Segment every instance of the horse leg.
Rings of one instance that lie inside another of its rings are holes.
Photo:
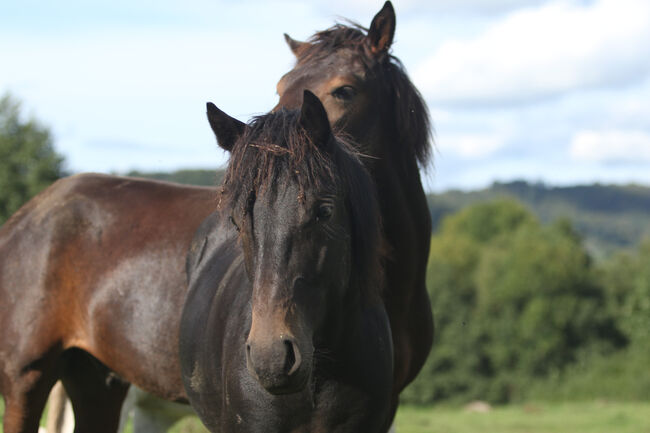
[[[71,350],[67,357],[62,376],[62,381],[74,409],[75,421],[74,433],[116,433],[119,425],[121,407],[127,393],[129,385],[113,375],[108,368],[88,354],[79,350]]]
[[[48,398],[49,392],[56,381],[56,371],[49,359],[41,359],[23,368],[19,374],[14,375],[8,390],[4,388],[5,411],[3,421],[4,433],[37,433],[39,429],[40,418]]]

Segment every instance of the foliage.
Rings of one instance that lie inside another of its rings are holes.
[[[481,399],[499,403],[524,399],[531,383],[553,377],[586,353],[609,354],[627,341],[617,329],[612,310],[607,308],[606,291],[594,282],[592,264],[577,235],[565,221],[545,227],[522,205],[512,200],[503,200],[472,206],[444,220],[440,231],[432,238],[428,277],[428,283],[436,327],[435,343],[431,356],[416,381],[402,394],[405,401],[427,403],[439,400],[462,401]]]
[[[559,374],[555,375],[547,380],[533,383],[528,391],[528,396],[539,400],[564,402],[573,401],[590,401],[597,400],[622,402],[627,401],[650,401],[650,372],[648,368],[650,364],[650,353],[647,346],[633,344],[623,349],[607,356],[583,356]]]
[[[569,400],[595,398],[603,398],[621,400],[650,400],[650,331],[650,238],[641,243],[636,251],[621,251],[602,264],[597,268],[596,278],[606,292],[609,312],[616,319],[616,325],[628,343],[624,349],[608,356],[583,356],[573,365],[561,374],[546,383],[536,384],[531,394],[547,399],[558,400]]]
[[[650,351],[650,239],[646,239],[639,246],[635,253],[622,251],[615,255],[601,267],[600,277],[609,294],[610,306],[619,320],[619,326],[629,340],[639,346],[646,346]]]
[[[0,224],[15,212],[21,205],[64,174],[62,167],[64,159],[56,153],[53,147],[50,131],[36,120],[32,119],[25,121],[21,119],[20,110],[20,104],[7,94],[0,99]]]

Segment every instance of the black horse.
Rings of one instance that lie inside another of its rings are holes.
[[[318,98],[306,90],[301,111],[280,110],[257,118],[247,126],[208,104],[208,118],[221,147],[232,152],[217,211],[204,222],[195,236],[188,258],[189,290],[181,320],[180,353],[183,380],[190,402],[208,428],[214,432],[384,432],[390,424],[393,355],[389,323],[382,299],[381,234],[374,184],[351,146],[332,135],[327,115]]]

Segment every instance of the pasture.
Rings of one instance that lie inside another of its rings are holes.
[[[397,415],[397,430],[401,433],[473,433],[478,432],[513,433],[650,433],[650,403],[644,402],[623,403],[603,402],[572,402],[568,403],[536,403],[498,407],[486,413],[469,413],[461,408],[445,407],[433,408],[401,407]]]
[[[469,413],[462,408],[446,406],[433,408],[408,406],[401,407],[397,415],[398,433],[466,433],[487,432],[510,433],[650,433],[650,402],[628,402],[624,403],[596,401],[592,402],[534,403],[497,407],[486,413]],[[197,418],[188,418],[175,425],[170,433],[202,433],[206,432]],[[4,404],[0,398],[0,420],[4,412]],[[127,425],[126,433],[132,433],[131,426]]]

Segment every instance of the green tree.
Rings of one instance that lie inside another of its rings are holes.
[[[597,265],[596,279],[605,291],[607,303],[598,313],[607,315],[616,321],[616,330],[621,333],[619,337],[625,342],[625,346],[613,353],[592,351],[583,354],[576,363],[552,380],[543,384],[534,392],[546,399],[594,399],[601,398],[621,400],[650,400],[650,319],[650,238],[640,244],[635,251],[620,251],[607,260]]]
[[[615,255],[601,267],[601,277],[609,295],[610,307],[614,309],[621,329],[633,345],[645,346],[650,351],[650,238],[642,242],[634,253],[626,252],[621,252]]]
[[[544,227],[523,205],[511,200],[502,200],[469,207],[445,220],[440,231],[432,239],[427,281],[436,323],[436,335],[432,353],[416,382],[404,393],[405,400],[426,403],[440,399],[457,400],[484,399],[494,402],[505,402],[524,398],[530,384],[556,374],[575,361],[585,352],[613,350],[621,341],[617,337],[615,324],[607,308],[603,289],[594,282],[592,264],[579,238],[566,221]]]
[[[24,203],[64,174],[62,169],[63,158],[55,152],[50,131],[34,119],[25,121],[21,119],[20,104],[12,97],[5,95],[0,100],[0,225]]]

